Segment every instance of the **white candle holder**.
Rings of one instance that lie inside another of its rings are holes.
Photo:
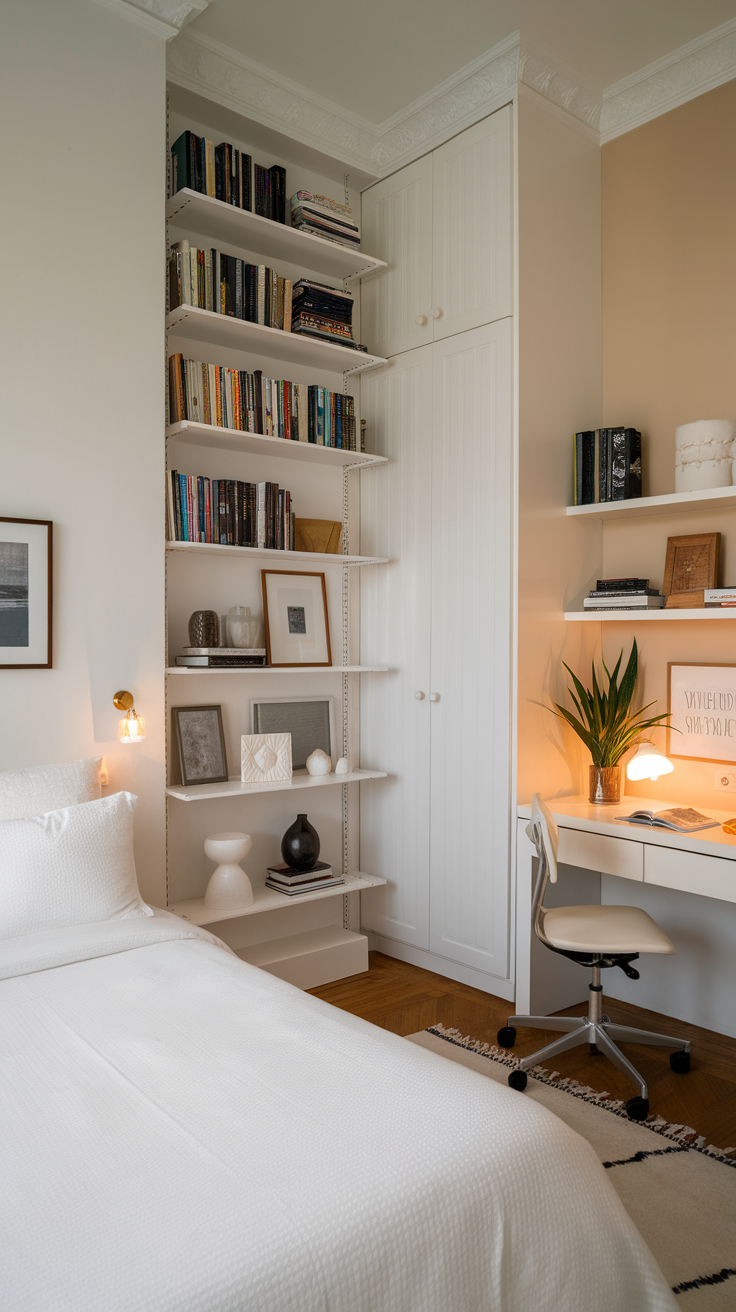
[[[253,842],[250,835],[237,832],[229,832],[208,836],[203,846],[207,857],[218,863],[208,883],[204,899],[204,907],[211,910],[231,910],[248,907],[253,903],[253,891],[250,879],[239,863],[249,852]]]

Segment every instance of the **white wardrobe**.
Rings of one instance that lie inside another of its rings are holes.
[[[363,284],[362,329],[373,349],[392,358],[389,368],[363,377],[362,406],[373,450],[390,458],[380,480],[367,471],[361,485],[362,549],[371,553],[379,544],[393,564],[361,582],[363,660],[387,663],[393,673],[364,682],[361,717],[361,760],[382,759],[390,778],[365,787],[361,800],[361,861],[388,880],[386,888],[363,895],[363,926],[376,934],[379,948],[445,974],[511,997],[511,769],[514,497],[511,111],[508,106],[363,194],[363,226],[366,245],[389,264],[388,273]]]

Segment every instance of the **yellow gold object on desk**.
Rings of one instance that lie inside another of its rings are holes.
[[[732,835],[736,835],[736,818],[733,818],[723,822],[722,827],[725,832]]]

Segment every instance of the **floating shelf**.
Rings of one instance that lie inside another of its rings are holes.
[[[736,486],[722,488],[712,488],[693,492],[665,494],[622,501],[566,507],[567,516],[590,516],[613,520],[652,515],[661,515],[682,512],[692,512],[710,508],[736,508]]]
[[[379,877],[359,872],[345,876],[345,884],[292,897],[263,886],[254,887],[254,901],[250,906],[236,910],[220,911],[205,908],[203,897],[170,904],[168,910],[195,925],[200,926],[248,916],[338,895],[343,895],[384,885],[387,881]]]
[[[389,363],[386,359],[354,350],[336,343],[320,341],[316,339],[188,305],[181,305],[166,315],[166,330],[177,338],[191,339],[221,347],[246,351],[314,368],[352,374],[383,366]]]
[[[255,666],[239,668],[227,667],[175,666],[166,668],[166,675],[246,675],[257,674],[259,677],[263,675],[288,675],[355,674],[387,672],[388,666],[373,666],[353,665],[351,666],[307,666],[281,667]]]
[[[217,239],[243,249],[305,266],[334,278],[350,280],[372,274],[388,267],[383,261],[315,235],[307,233],[184,187],[166,202],[166,219],[175,226]]]
[[[166,794],[170,797],[186,802],[203,801],[216,799],[237,797],[244,798],[262,793],[272,793],[280,791],[301,790],[341,784],[359,783],[367,780],[386,778],[386,772],[366,770],[358,770],[346,774],[311,777],[306,773],[295,773],[290,781],[277,783],[243,784],[238,780],[230,780],[226,782],[186,786],[182,785],[174,785],[167,787]]]
[[[637,623],[642,622],[688,620],[706,621],[715,620],[736,620],[736,607],[729,608],[666,609],[643,611],[624,610],[619,613],[612,611],[599,612],[591,611],[581,611],[565,612],[564,619],[571,622],[612,622]]]
[[[264,455],[336,466],[359,467],[388,463],[386,457],[322,446],[313,443],[297,441],[187,421],[181,421],[166,428],[166,436],[178,442],[257,455]]]
[[[196,543],[169,540],[166,545],[168,551],[181,551],[209,555],[214,558],[227,554],[247,558],[274,559],[307,563],[349,566],[358,566],[388,563],[388,558],[380,558],[338,554],[265,549],[207,543]]]

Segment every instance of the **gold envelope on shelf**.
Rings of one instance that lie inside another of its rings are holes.
[[[334,521],[315,519],[295,518],[295,550],[301,551],[330,554],[339,554],[341,549],[342,525],[339,521]]]

